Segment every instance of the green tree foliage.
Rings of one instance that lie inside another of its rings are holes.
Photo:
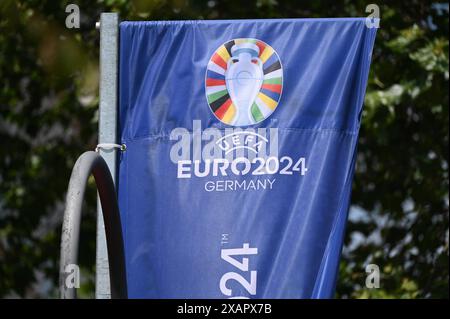
[[[313,2],[305,4],[295,0],[211,1],[187,0],[98,0],[94,1],[2,0],[0,6],[0,296],[37,297],[56,297],[60,230],[65,192],[71,169],[78,155],[97,144],[98,78],[98,33],[94,27],[100,12],[118,11],[123,20],[264,18],[366,16],[364,1]],[[380,4],[382,22],[376,41],[362,123],[351,210],[337,290],[337,297],[360,298],[448,298],[448,206],[448,80],[449,76],[448,5],[424,1],[392,1],[387,4]],[[95,190],[90,190],[86,206],[86,216],[82,227],[81,260],[85,274],[82,295],[92,297],[95,245]],[[365,266],[370,263],[379,265],[382,273],[380,289],[365,289]],[[65,29],[66,7],[69,3],[78,3],[81,13],[81,29]]]

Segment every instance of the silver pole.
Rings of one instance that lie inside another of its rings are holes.
[[[99,119],[99,143],[117,143],[117,119],[118,97],[118,28],[119,18],[117,13],[102,13],[100,19],[100,96]],[[105,229],[101,207],[98,198],[97,203],[97,232],[96,255],[96,290],[95,294],[97,299],[107,299],[111,298],[111,293],[109,276],[108,257],[105,233]],[[115,185],[116,182],[116,170],[117,154],[115,149],[107,150],[100,149],[100,154],[106,162],[111,173]]]

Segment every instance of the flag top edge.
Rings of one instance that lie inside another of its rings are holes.
[[[367,17],[343,17],[341,18],[288,18],[260,19],[233,19],[203,20],[163,20],[141,21],[123,21],[119,24],[124,25],[140,25],[175,24],[204,24],[227,23],[233,24],[236,23],[247,23],[249,22],[254,23],[277,22],[362,22],[366,21]],[[374,20],[380,20],[378,17]]]

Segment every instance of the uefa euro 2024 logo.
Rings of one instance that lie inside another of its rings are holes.
[[[271,115],[277,106],[281,97],[283,81],[283,73],[279,56],[271,46],[260,40],[248,38],[230,40],[219,47],[214,53],[209,61],[206,73],[206,97],[211,110],[218,120],[226,124],[239,127],[252,125],[261,122]]]
[[[301,154],[278,156],[278,127],[252,127],[268,118],[278,106],[282,94],[283,72],[279,56],[271,46],[260,40],[249,38],[241,38],[229,41],[219,47],[213,54],[208,63],[205,77],[206,97],[210,109],[217,119],[232,127],[209,127],[203,130],[201,120],[193,120],[192,132],[185,128],[176,128],[171,131],[170,140],[174,142],[170,151],[170,159],[177,167],[177,179],[199,178],[204,180],[204,188],[205,192],[272,190],[278,176],[304,176],[308,170],[305,157]]]

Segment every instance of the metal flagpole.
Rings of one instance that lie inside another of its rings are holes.
[[[106,143],[117,143],[117,119],[118,97],[118,28],[119,18],[117,13],[102,13],[100,19],[100,95],[99,118],[99,144]],[[111,297],[107,248],[105,234],[105,228],[99,198],[97,201],[97,229],[96,252],[96,290],[95,294],[97,299],[107,299]],[[106,149],[100,148],[99,152],[106,162],[112,176],[114,184],[116,183],[117,151],[115,148]]]

